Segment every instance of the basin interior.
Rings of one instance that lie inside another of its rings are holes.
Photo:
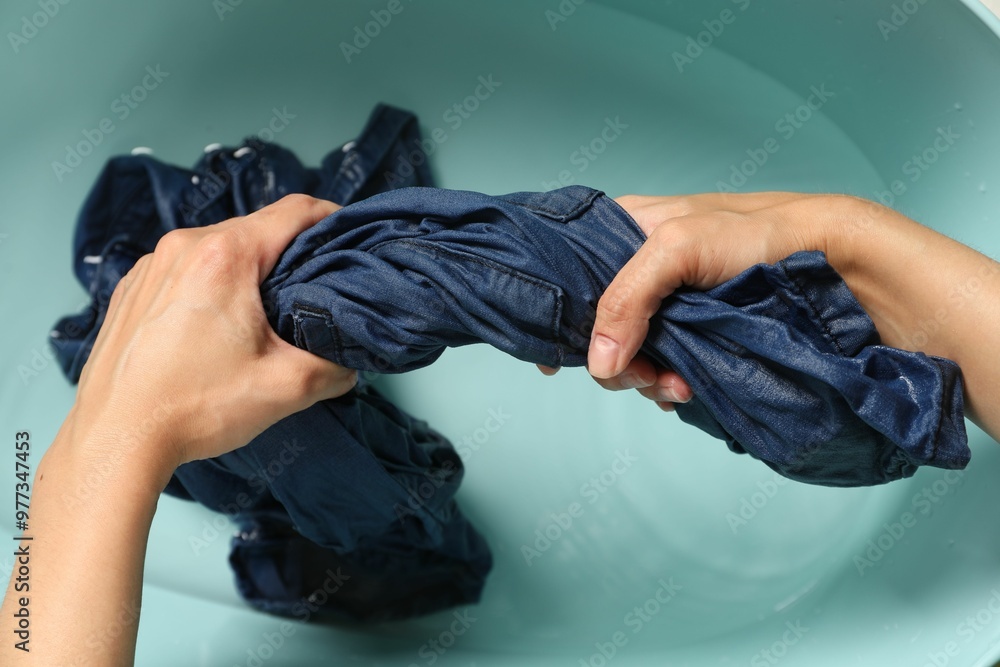
[[[417,112],[425,138],[436,136],[430,158],[439,186],[498,194],[578,182],[617,195],[689,193],[721,189],[825,191],[887,199],[900,210],[991,255],[1000,255],[998,151],[1000,147],[1000,47],[983,14],[954,1],[923,4],[898,27],[891,3],[709,2],[529,2],[181,3],[148,6],[115,0],[97,6],[66,5],[0,66],[14,94],[4,107],[6,220],[0,227],[0,258],[8,270],[5,372],[0,378],[0,420],[9,431],[31,430],[37,456],[54,435],[75,394],[45,352],[49,325],[86,301],[69,268],[74,216],[107,157],[145,145],[169,163],[192,164],[207,143],[233,144],[270,126],[276,140],[312,165],[358,132],[372,106],[382,100]],[[633,394],[605,393],[576,368],[550,378],[483,345],[451,350],[429,369],[377,380],[382,389],[456,442],[468,470],[458,501],[492,546],[496,566],[467,630],[449,639],[452,613],[369,629],[292,625],[248,610],[237,598],[227,566],[228,531],[209,510],[171,498],[161,498],[150,541],[138,664],[253,664],[277,631],[286,633],[265,664],[308,664],[340,656],[346,664],[605,664],[613,651],[616,664],[741,665],[779,657],[788,664],[915,664],[954,642],[962,664],[987,664],[1000,629],[988,605],[1000,583],[1000,535],[988,517],[1000,498],[990,467],[1000,465],[995,443],[969,424],[974,463],[961,475],[928,468],[907,481],[871,489],[828,489],[789,482]],[[68,172],[52,167],[106,118],[114,125]],[[142,82],[149,66],[167,74],[127,115],[115,101]],[[18,0],[0,10],[4,26],[18,26],[38,5]],[[915,520],[900,535],[895,527],[908,512]]]

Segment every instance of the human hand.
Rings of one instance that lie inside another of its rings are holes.
[[[291,195],[252,214],[206,227],[170,231],[160,240],[154,252],[141,258],[120,282],[112,296],[106,318],[81,377],[76,402],[66,423],[74,432],[103,442],[113,454],[141,454],[141,459],[170,473],[180,463],[219,455],[243,445],[277,421],[320,400],[345,394],[356,384],[356,373],[288,344],[277,336],[266,318],[259,287],[293,237],[341,207],[303,195]],[[141,438],[125,436],[131,425],[140,425]]]
[[[706,290],[734,277],[753,264],[775,262],[799,250],[826,250],[826,223],[871,213],[876,205],[848,196],[774,192],[742,194],[706,194],[676,197],[625,196],[615,200],[629,213],[648,237],[644,245],[612,281],[599,302],[589,353],[588,370],[602,386],[613,391],[634,388],[668,412],[676,403],[689,401],[693,394],[689,386],[675,371],[657,367],[638,351],[648,332],[650,317],[658,311],[662,301],[681,285]]]

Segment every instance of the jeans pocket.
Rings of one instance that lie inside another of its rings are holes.
[[[391,261],[391,255],[397,255],[410,270],[418,274],[426,298],[423,307],[432,311],[438,327],[458,334],[458,338],[451,341],[449,333],[444,334],[443,344],[483,341],[521,360],[555,366],[562,365],[563,351],[559,342],[564,296],[563,290],[558,286],[483,256],[486,251],[475,254],[439,243],[412,239],[395,243],[380,254]]]

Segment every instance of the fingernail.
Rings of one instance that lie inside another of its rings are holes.
[[[616,341],[602,334],[598,334],[592,340],[588,357],[590,373],[597,377],[610,377],[615,373],[620,347]]]
[[[641,377],[634,373],[627,373],[622,376],[621,383],[625,389],[634,389],[649,386],[650,383],[643,381]]]
[[[667,401],[674,403],[678,403],[682,404],[690,401],[693,395],[688,391],[679,391],[677,387],[673,384],[658,388],[656,392],[656,396],[658,400]]]
[[[683,390],[679,391],[676,387],[671,387],[675,395],[674,403],[686,403],[692,400],[693,396],[692,392],[685,386]]]
[[[656,390],[655,394],[658,401],[677,402],[677,398],[671,388],[661,387]]]

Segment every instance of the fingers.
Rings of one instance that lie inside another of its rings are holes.
[[[654,382],[645,387],[639,388],[639,393],[645,397],[659,404],[666,403],[672,404],[679,403],[685,403],[691,400],[693,396],[693,392],[690,387],[676,372],[667,370],[659,373]]]
[[[621,373],[610,378],[595,378],[598,384],[608,390],[617,391],[647,387],[653,384],[657,378],[657,370],[652,363],[646,357],[639,355],[632,359]]]
[[[659,308],[662,300],[683,284],[685,276],[689,275],[688,264],[696,254],[667,238],[660,228],[654,233],[617,275],[599,301],[588,357],[588,369],[595,378],[610,378],[621,374],[638,351],[648,332],[649,319]]]
[[[554,376],[560,369],[557,367],[551,367],[540,364],[536,364],[537,368],[546,376]]]
[[[220,224],[239,228],[247,247],[247,254],[258,260],[259,270],[259,282],[263,281],[273,268],[278,258],[296,236],[341,208],[338,204],[301,194],[292,194],[242,219],[233,219]]]

